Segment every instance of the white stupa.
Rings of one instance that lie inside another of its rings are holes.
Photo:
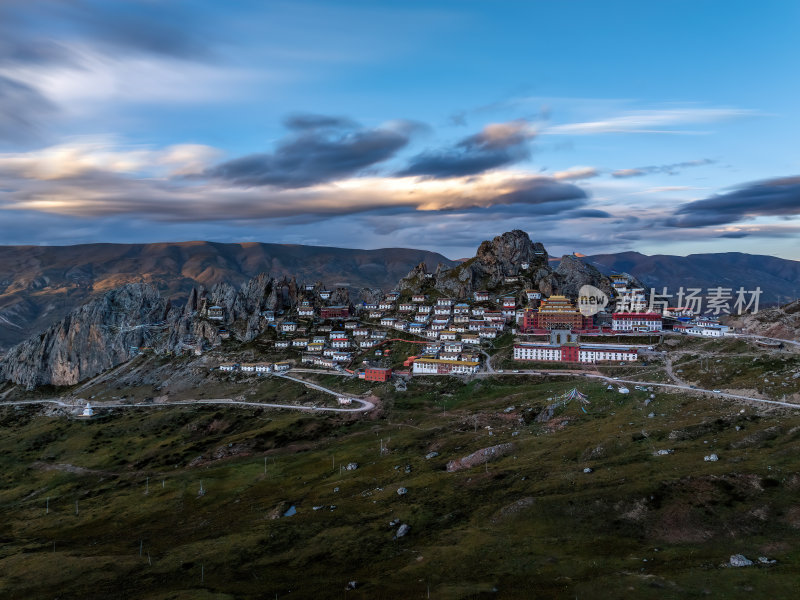
[[[91,417],[94,415],[94,411],[89,402],[87,402],[87,404],[83,411],[81,416],[84,417]]]

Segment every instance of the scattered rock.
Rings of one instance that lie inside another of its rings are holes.
[[[405,473],[408,474],[412,472],[412,468],[410,464],[406,464],[408,465],[405,465]]]
[[[655,413],[652,412],[647,415],[648,418],[653,418],[655,417]]]
[[[397,494],[400,496],[406,495],[408,491],[407,488],[403,487],[401,487],[397,489]]]
[[[358,469],[358,463],[353,462],[346,464],[346,470],[351,471]]]
[[[730,556],[730,566],[735,567],[739,567],[752,566],[754,563],[741,554],[735,554]]]
[[[655,452],[654,455],[662,456],[665,455],[669,455],[674,453],[674,449],[662,449]]]
[[[509,443],[504,443],[482,449],[462,458],[448,462],[447,467],[447,472],[453,472],[483,464],[492,460],[503,456],[511,452],[513,448],[513,444]]]
[[[401,524],[398,529],[395,535],[395,538],[399,538],[405,536],[410,530],[410,526],[406,524]]]
[[[709,462],[715,462],[719,460],[719,458],[717,454],[713,453],[704,457],[704,461]]]
[[[514,406],[510,406],[506,408],[505,408],[503,412],[507,414],[510,413],[514,411],[516,407]]]
[[[349,581],[345,589],[348,590],[354,590],[359,586],[358,581],[352,580],[354,581]]]
[[[772,559],[767,558],[769,557],[763,556],[759,556],[758,559],[759,563],[764,564],[776,564],[778,560]]]
[[[333,491],[335,492],[333,493],[338,493],[339,491],[339,487],[335,487]]]
[[[425,458],[429,460],[438,456],[439,456],[439,453],[435,451],[432,451],[425,456]]]
[[[585,467],[582,472],[588,474],[593,472],[594,471],[593,468],[589,467]]]

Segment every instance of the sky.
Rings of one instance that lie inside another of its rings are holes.
[[[613,1],[364,1],[0,0],[0,244],[60,245],[93,242],[252,241],[364,248],[407,247],[435,250],[452,259],[471,256],[481,241],[512,229],[524,229],[552,254],[636,251],[651,255],[741,251],[800,260],[800,80],[798,76],[800,3],[783,1]]]

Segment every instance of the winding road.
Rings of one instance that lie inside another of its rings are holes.
[[[375,408],[375,404],[370,401],[348,395],[298,378],[283,374],[273,374],[276,376],[294,381],[308,387],[334,396],[338,398],[344,395],[359,405],[351,408],[341,407],[320,407],[235,400],[231,399],[192,399],[181,401],[150,403],[133,403],[103,402],[93,403],[93,408],[100,410],[106,408],[156,408],[170,406],[221,405],[287,409],[314,412],[355,413],[367,412]],[[68,401],[58,398],[49,399],[10,401],[0,402],[0,406],[14,406],[30,404],[54,404],[61,407],[70,408],[83,408],[81,400]]]
[[[612,384],[618,384],[622,383],[682,390],[689,392],[710,394],[716,397],[743,400],[800,409],[800,404],[745,396],[692,387],[687,384],[672,384],[615,378],[600,374],[567,371],[557,372],[530,370],[519,370],[515,372],[505,371],[503,375],[536,375],[582,377],[600,379]],[[475,375],[479,377],[491,376],[495,373],[482,372]]]

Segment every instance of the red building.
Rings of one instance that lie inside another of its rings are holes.
[[[392,368],[368,367],[365,370],[365,381],[385,382],[390,380],[392,373]]]
[[[349,307],[345,306],[330,306],[321,308],[320,315],[322,319],[338,319],[345,318],[349,317]]]
[[[542,300],[541,306],[538,310],[530,308],[525,309],[523,316],[522,331],[529,331],[537,329],[560,329],[579,330],[591,328],[593,324],[593,319],[582,315],[572,304],[569,300],[562,296],[552,296],[546,300]]]

